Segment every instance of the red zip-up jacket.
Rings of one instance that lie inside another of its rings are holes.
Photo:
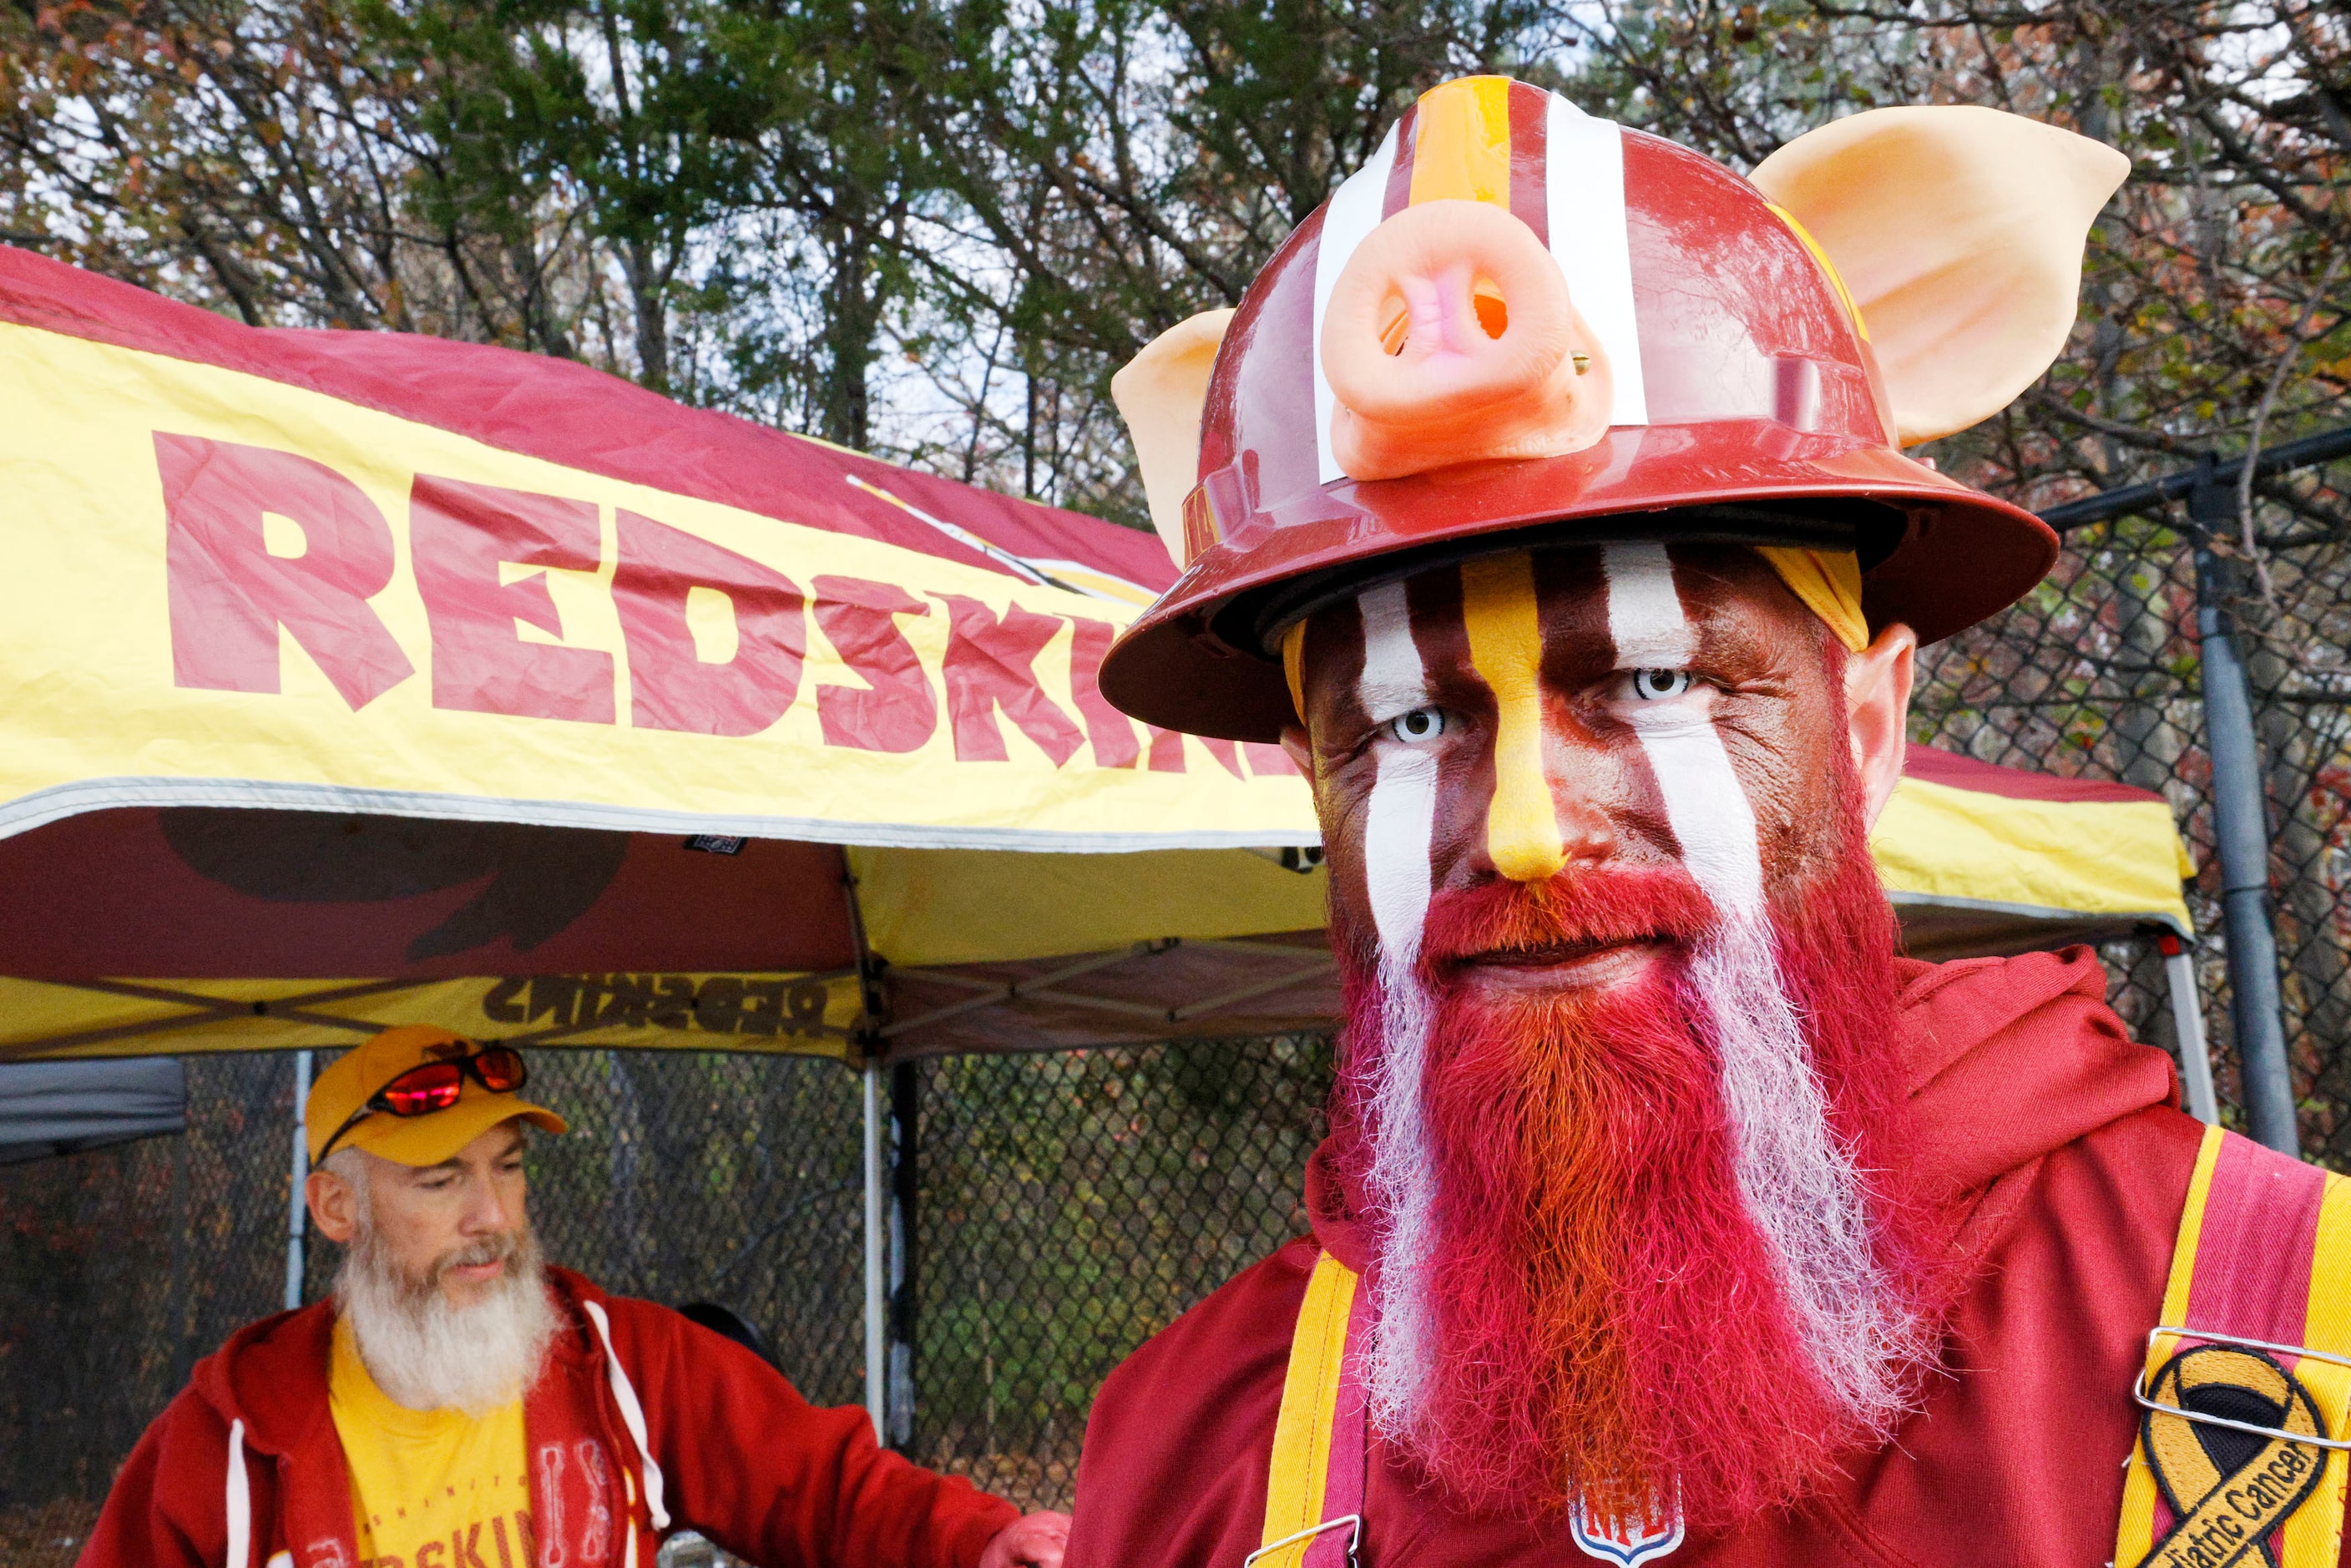
[[[2114,1557],[2123,1474],[2138,1416],[2131,1391],[2158,1314],[2203,1128],[2181,1113],[2168,1055],[2131,1042],[2104,1001],[2105,976],[2093,953],[2076,950],[1903,968],[1902,1038],[1922,1172],[1948,1193],[1956,1244],[1976,1267],[1951,1327],[1945,1378],[1884,1449],[1858,1457],[1814,1498],[1723,1534],[1692,1535],[1656,1568],[2099,1568]],[[1316,1161],[1306,1184],[1314,1233],[1246,1271],[1130,1358],[1107,1380],[1093,1406],[1081,1464],[1067,1568],[1238,1568],[1262,1537],[1270,1450],[1297,1313],[1321,1249],[1361,1270],[1364,1239]],[[1466,1514],[1416,1480],[1375,1437],[1364,1502],[1363,1562],[1371,1568],[1510,1568],[1589,1563],[1564,1530]]]
[[[1019,1516],[1012,1505],[880,1448],[862,1409],[813,1407],[758,1355],[663,1307],[607,1293],[569,1270],[548,1270],[563,1324],[524,1404],[531,1512],[510,1542],[500,1529],[454,1538],[445,1568],[650,1568],[664,1535],[687,1526],[764,1568],[973,1568],[989,1539]],[[81,1568],[358,1568],[351,1481],[328,1401],[333,1306],[323,1302],[251,1323],[196,1366],[192,1381],[149,1428],[123,1467],[80,1560]]]

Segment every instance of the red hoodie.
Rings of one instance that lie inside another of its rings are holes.
[[[524,1404],[531,1506],[528,1525],[510,1544],[499,1528],[454,1540],[444,1568],[647,1568],[669,1529],[691,1527],[763,1568],[973,1568],[987,1541],[1019,1515],[1011,1505],[881,1449],[862,1410],[814,1408],[758,1355],[661,1306],[606,1294],[576,1273],[548,1271],[565,1323]],[[358,1568],[351,1483],[328,1403],[332,1304],[323,1302],[252,1323],[196,1367],[190,1385],[149,1428],[122,1469],[79,1563],[87,1568]]]
[[[2092,953],[2082,950],[1903,968],[1904,1050],[1924,1172],[1949,1193],[1958,1247],[1977,1264],[1947,1347],[1948,1377],[1884,1450],[1862,1456],[1817,1497],[1718,1537],[1690,1536],[1663,1568],[1834,1564],[1855,1568],[1924,1568],[1928,1564],[2097,1568],[2113,1557],[2124,1466],[2137,1427],[2131,1390],[2158,1314],[2202,1127],[2180,1113],[2170,1057],[2131,1042],[2104,1000],[2105,975]],[[1315,1233],[1245,1272],[1134,1354],[1106,1381],[1090,1417],[1067,1568],[1236,1568],[1260,1542],[1271,1442],[1297,1312],[1320,1249],[1360,1271],[1366,1260],[1317,1158],[1307,1178]],[[1406,1473],[1375,1439],[1364,1502],[1363,1561],[1378,1568],[1585,1563],[1563,1530],[1463,1515]]]

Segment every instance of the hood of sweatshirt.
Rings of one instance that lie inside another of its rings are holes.
[[[2168,1052],[2133,1042],[2105,1001],[2106,972],[2091,948],[1934,964],[1902,959],[1897,1005],[1912,1121],[1908,1138],[1920,1190],[1942,1197],[1958,1222],[1998,1179],[2113,1122],[2154,1105],[2179,1103],[2177,1070]],[[1305,1188],[1308,1211],[1317,1240],[1338,1260],[1361,1273],[1371,1260],[1370,1237],[1342,1177],[1340,1155],[1327,1139],[1309,1161]]]

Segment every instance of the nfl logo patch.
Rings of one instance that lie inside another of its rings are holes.
[[[1677,1498],[1668,1506],[1653,1505],[1640,1514],[1625,1518],[1594,1518],[1579,1497],[1572,1508],[1570,1521],[1573,1542],[1585,1555],[1625,1568],[1635,1568],[1673,1552],[1684,1541],[1684,1526]]]

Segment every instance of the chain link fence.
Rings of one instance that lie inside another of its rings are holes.
[[[1913,737],[1984,760],[2063,776],[2116,780],[2162,793],[2171,804],[2198,867],[2187,899],[2199,929],[2196,965],[2225,1122],[2243,1129],[2227,969],[2196,639],[2197,577],[2187,531],[2163,521],[2132,518],[2076,529],[2052,576],[2015,610],[1927,653],[1914,705]],[[2301,527],[2267,538],[2258,561],[2231,560],[2237,590],[2227,603],[2237,618],[2267,784],[2273,915],[2278,939],[2286,1035],[2304,1157],[2351,1170],[2351,558],[2330,531]],[[2107,951],[2115,1003],[2138,1039],[2172,1046],[2160,963],[2144,944]]]
[[[912,1407],[894,1433],[914,1457],[1031,1506],[1068,1506],[1091,1393],[1125,1354],[1219,1282],[1304,1230],[1299,1174],[1321,1134],[1328,1043],[1311,1037],[923,1062],[910,1069],[919,1106],[911,1364],[901,1368]],[[290,1056],[192,1057],[186,1134],[0,1169],[0,1542],[11,1526],[45,1537],[59,1561],[146,1424],[231,1332],[283,1303],[295,1074]],[[863,1234],[859,1078],[834,1062],[745,1054],[536,1051],[530,1093],[565,1113],[572,1132],[531,1146],[532,1212],[549,1256],[616,1291],[674,1304],[713,1300],[743,1315],[804,1395],[827,1405],[863,1399]],[[329,1291],[339,1250],[321,1243],[308,1249],[305,1299]],[[62,1498],[92,1505],[40,1520],[31,1511]]]
[[[1091,1394],[1123,1354],[1224,1280],[1304,1229],[1299,1177],[1321,1130],[1329,1044],[1309,1037],[922,1063],[896,1085],[902,1110],[917,1105],[910,1289],[894,1304],[904,1354],[893,1432],[914,1457],[1030,1505],[1067,1505]],[[232,1329],[278,1306],[283,1290],[293,1068],[286,1057],[192,1059],[186,1135],[0,1170],[0,1540],[16,1519],[42,1542],[69,1541],[145,1423]],[[536,1090],[572,1119],[574,1134],[532,1153],[533,1207],[551,1256],[617,1291],[670,1302],[717,1300],[747,1318],[810,1398],[842,1405],[862,1398],[860,1084],[834,1063],[747,1056],[546,1051],[535,1056]],[[1922,662],[1915,737],[1995,763],[2124,781],[2163,792],[2185,827],[2199,868],[2189,902],[2201,927],[2196,956],[2226,1113],[2238,1114],[2194,639],[2194,573],[2182,535],[2157,521],[2129,520],[2080,530],[2051,580],[2009,616],[1932,651]],[[2339,547],[2273,540],[2240,599],[2272,804],[2274,901],[2304,1153],[2351,1167],[2351,739],[2350,616]],[[2140,1039],[2171,1044],[2159,963],[2143,946],[2108,951],[2113,998]],[[308,1294],[329,1288],[334,1249],[319,1246],[309,1260]]]

